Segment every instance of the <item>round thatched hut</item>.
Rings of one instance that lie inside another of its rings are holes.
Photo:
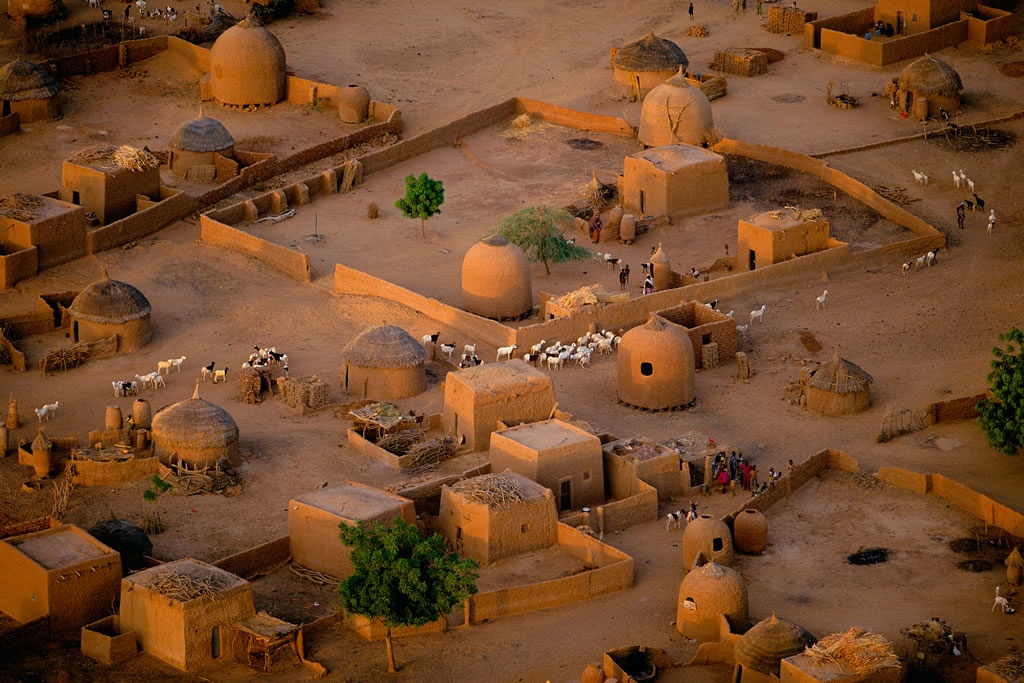
[[[155,453],[162,463],[181,462],[191,468],[213,467],[220,463],[237,464],[239,455],[238,437],[239,431],[233,418],[222,408],[199,397],[198,384],[192,397],[161,409],[152,417],[152,436]]]
[[[730,568],[735,563],[735,555],[731,533],[727,524],[722,520],[705,514],[688,523],[684,531],[682,540],[683,560],[684,571],[691,571],[700,554],[707,560]]]
[[[71,318],[72,336],[75,342],[102,340],[116,334],[118,341],[117,348],[118,352],[134,351],[148,344],[152,340],[151,304],[138,289],[126,283],[110,279],[104,275],[103,279],[93,283],[75,297],[68,309]]]
[[[870,384],[874,379],[858,366],[851,362],[834,355],[832,359],[821,365],[810,374],[805,386],[806,406],[809,410],[826,415],[851,415],[865,410],[871,405],[870,392]]]
[[[776,679],[780,676],[781,662],[785,658],[801,653],[816,642],[816,638],[800,626],[787,620],[778,618],[773,614],[752,627],[738,639],[735,648],[736,667],[732,680],[738,683],[753,680],[766,680],[764,676],[772,676]],[[744,671],[757,673],[753,676],[744,676]]]
[[[648,148],[671,144],[687,144],[699,146],[709,143],[714,125],[710,101],[700,89],[689,84],[681,71],[650,91],[643,102],[637,140]]]
[[[285,97],[287,80],[285,52],[279,41],[270,31],[253,23],[247,18],[225,31],[215,42],[210,51],[209,95],[223,104],[239,106],[256,105],[269,105],[279,102]]]
[[[685,72],[689,62],[683,50],[674,42],[661,38],[651,32],[642,38],[627,44],[615,51],[612,60],[615,81],[628,86],[636,93],[638,99],[642,99],[645,94],[671,77],[681,69]]]
[[[65,6],[61,0],[11,0],[7,5],[7,13],[13,20],[22,20],[28,18],[41,21],[47,21],[59,18],[65,14]]]
[[[346,391],[364,398],[385,399],[396,399],[414,396],[424,391],[427,385],[425,366],[427,354],[423,346],[403,329],[395,326],[381,325],[366,330],[351,341],[343,350],[342,382]]]
[[[179,126],[171,136],[169,146],[169,168],[178,176],[184,178],[193,166],[211,166],[215,164],[215,155],[219,154],[225,157],[233,158],[235,141],[223,124],[212,118],[201,115],[200,116]]]
[[[60,85],[50,72],[40,65],[24,60],[16,60],[0,67],[0,115],[7,116],[13,113],[19,113],[21,123],[57,119],[60,115],[59,101],[57,95],[60,89]]]
[[[645,325],[633,328],[622,336],[617,355],[617,383],[619,400],[629,405],[645,409],[658,410],[677,408],[687,406],[695,400],[695,357],[692,343],[685,330],[653,314]]]
[[[479,241],[468,250],[463,260],[462,277],[463,309],[478,315],[496,320],[517,319],[531,312],[533,307],[532,277],[529,259],[524,251],[500,234],[495,233]]]
[[[702,642],[712,642],[720,640],[720,617],[725,616],[733,633],[743,633],[749,626],[749,600],[744,580],[738,571],[714,562],[709,562],[687,573],[682,580],[678,597],[676,629],[688,638]]]
[[[949,64],[932,56],[924,56],[909,64],[895,81],[896,85],[896,102],[899,110],[918,120],[940,117],[943,109],[949,114],[957,113],[960,109],[963,86],[960,76]]]

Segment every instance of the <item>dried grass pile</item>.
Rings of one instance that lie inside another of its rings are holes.
[[[414,428],[391,433],[385,434],[378,439],[376,443],[379,447],[397,456],[403,456],[412,448],[423,440],[425,435],[422,429]]]
[[[450,458],[455,455],[457,449],[455,439],[448,435],[417,443],[405,453],[409,460],[402,468],[416,473],[425,471]]]
[[[228,586],[223,578],[213,573],[199,575],[191,573],[176,573],[168,571],[155,574],[148,582],[148,587],[158,593],[178,602],[187,602],[198,599],[211,598],[215,596]]]
[[[452,490],[456,492],[465,499],[494,508],[501,507],[525,501],[525,496],[517,478],[504,474],[491,474],[477,477],[459,482],[452,486]]]
[[[557,305],[568,310],[575,310],[587,305],[592,305],[598,303],[596,292],[601,289],[598,284],[593,286],[586,286],[556,298],[553,302]]]
[[[655,444],[637,439],[632,439],[625,443],[614,446],[612,451],[615,455],[626,457],[635,462],[646,461],[664,454]]]
[[[127,145],[123,145],[119,147],[107,146],[98,146],[82,150],[69,158],[69,162],[112,171],[123,170],[133,172],[142,172],[160,167],[160,160],[147,150],[139,150]]]
[[[847,631],[826,636],[805,650],[804,654],[817,665],[834,664],[844,672],[862,675],[889,668],[900,668],[901,661],[894,651],[892,644],[883,637],[858,627],[853,627]]]
[[[1024,680],[1024,650],[1014,648],[1009,655],[989,664],[986,668],[990,671],[1002,677],[1008,681],[1019,681]]]
[[[705,26],[701,25],[690,26],[685,35],[688,37],[709,37],[709,32]]]
[[[404,414],[396,407],[389,403],[373,403],[349,411],[349,415],[353,421],[353,427],[362,436],[378,442],[385,433],[396,431],[399,427],[403,429],[415,425],[416,421],[414,416]]]
[[[32,210],[43,205],[43,199],[37,196],[23,193],[13,193],[0,198],[0,215],[5,215],[13,219],[24,222],[31,222],[38,218],[38,213]]]

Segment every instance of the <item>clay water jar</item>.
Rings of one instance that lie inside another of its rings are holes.
[[[636,223],[635,216],[631,214],[625,214],[621,217],[620,228],[620,240],[625,241],[631,241],[635,239],[636,231]]]
[[[608,219],[606,225],[607,229],[621,226],[621,221],[623,217],[623,208],[620,206],[616,206],[610,210]]]
[[[123,416],[120,407],[115,405],[111,405],[106,408],[105,421],[105,430],[118,430],[123,429]]]
[[[747,553],[763,553],[767,546],[767,519],[763,513],[754,509],[744,509],[735,517],[733,525],[733,536],[736,547],[741,551]]]
[[[342,122],[356,124],[367,120],[370,96],[365,87],[357,84],[350,84],[340,88],[337,96],[339,117]]]
[[[152,415],[150,403],[147,399],[138,399],[133,403],[132,410],[132,415],[137,429],[150,429],[152,424]]]

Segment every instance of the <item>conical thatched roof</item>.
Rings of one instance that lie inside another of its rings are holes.
[[[354,339],[343,349],[342,354],[346,361],[357,366],[371,368],[405,368],[419,365],[427,360],[428,355],[424,347],[403,329],[396,326],[382,325],[366,330]]]
[[[222,123],[210,117],[201,116],[193,120],[184,123],[175,130],[170,139],[170,146],[182,150],[197,152],[210,152],[223,150],[231,147],[236,143]]]
[[[831,360],[821,365],[812,373],[808,386],[839,394],[853,393],[867,391],[873,378],[856,364],[834,355]]]
[[[773,614],[770,618],[762,620],[738,639],[735,649],[735,658],[737,663],[765,674],[780,676],[781,659],[804,652],[805,648],[816,643],[815,637],[798,625],[785,619],[779,619]]]
[[[239,431],[234,420],[225,410],[214,404],[199,397],[198,384],[192,397],[161,409],[152,417],[152,430],[155,438],[173,448],[190,449],[194,450],[226,447],[238,440]]]
[[[962,81],[958,73],[946,63],[934,57],[926,56],[914,61],[904,69],[897,81],[898,88],[905,91],[911,91],[920,95],[939,95],[951,97],[957,97],[963,89]]]
[[[14,101],[37,99],[46,99],[54,96],[60,89],[60,85],[52,75],[43,67],[25,60],[17,60],[0,67],[0,99]]]
[[[123,282],[105,278],[90,285],[73,300],[68,310],[74,318],[102,324],[118,324],[142,318],[150,314],[151,306],[145,296],[133,286]]]
[[[614,67],[630,71],[663,71],[680,67],[684,69],[688,66],[688,60],[682,49],[672,41],[658,37],[652,31],[644,37],[626,45],[617,51],[614,58]]]

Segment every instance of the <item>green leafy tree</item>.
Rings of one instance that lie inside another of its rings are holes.
[[[540,261],[544,263],[546,273],[550,274],[549,262],[556,263],[575,260],[585,260],[593,256],[590,251],[566,240],[562,232],[573,228],[574,216],[566,210],[540,206],[522,209],[500,221],[496,231],[510,241],[523,249],[531,261]]]
[[[386,628],[386,644],[389,674],[396,672],[391,629],[398,626],[420,626],[448,614],[455,605],[476,592],[477,564],[473,559],[460,559],[456,554],[447,552],[443,538],[437,533],[424,539],[416,527],[396,517],[389,528],[376,523],[371,530],[361,521],[357,526],[339,525],[341,542],[352,548],[350,560],[355,572],[339,584],[341,604],[345,610],[372,619],[380,619]]]
[[[987,377],[993,398],[982,399],[977,406],[980,425],[991,447],[1009,455],[1016,455],[1024,451],[1024,350],[1024,331],[1015,327],[998,336],[1000,340],[1007,343],[1006,348],[994,347],[992,351],[995,358],[991,363],[992,370]]]
[[[405,177],[405,195],[396,201],[395,205],[407,218],[421,218],[421,238],[425,238],[425,220],[440,212],[440,207],[444,201],[444,189],[442,181],[432,179],[424,172],[418,177],[411,175]]]

